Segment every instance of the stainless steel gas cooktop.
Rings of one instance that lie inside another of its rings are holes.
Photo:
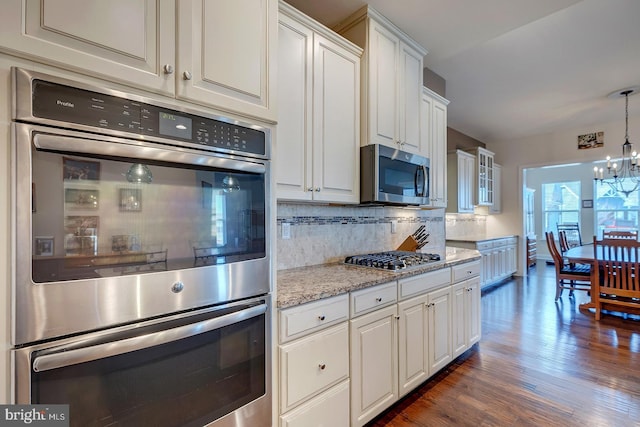
[[[353,265],[395,271],[405,270],[409,268],[423,266],[430,263],[436,262],[442,260],[439,254],[433,254],[421,253],[406,251],[389,251],[369,254],[349,256],[346,257],[344,263]]]

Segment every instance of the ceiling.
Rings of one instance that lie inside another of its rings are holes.
[[[485,143],[508,140],[558,131],[584,128],[586,132],[592,132],[595,125],[624,119],[624,98],[611,98],[606,95],[624,88],[640,85],[640,0],[432,0],[286,0],[290,4],[329,27],[333,27],[367,3],[385,16],[428,50],[424,65],[446,80],[446,97],[451,101],[448,112],[448,126]],[[630,97],[629,116],[640,118],[640,97]]]

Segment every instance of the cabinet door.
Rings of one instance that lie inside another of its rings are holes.
[[[366,144],[373,144],[378,143],[397,148],[398,136],[398,90],[397,83],[398,79],[397,64],[400,46],[399,38],[371,19],[369,33],[369,62],[368,66],[369,74],[369,99],[368,106],[369,136],[370,140]]]
[[[361,426],[372,419],[378,414],[397,400],[398,392],[398,386],[397,375],[398,369],[397,353],[398,349],[397,332],[397,305],[394,305],[351,320],[351,380],[352,384],[351,405],[352,426]]]
[[[432,137],[429,152],[430,161],[431,197],[433,207],[447,207],[447,163],[446,159],[447,153],[447,106],[443,103],[433,99],[432,112]]]
[[[327,39],[316,34],[314,38],[313,109],[313,200],[350,203],[358,203],[360,198],[359,191],[359,165],[360,143],[359,125],[360,117],[360,103],[359,88],[360,60],[358,56],[354,55]]]
[[[481,334],[481,294],[480,277],[475,277],[465,282],[466,290],[466,313],[468,314],[467,331],[467,347],[469,347],[480,340]]]
[[[468,155],[459,155],[458,160],[458,174],[459,178],[458,183],[458,212],[465,213],[473,213],[474,199],[475,167],[475,157]]]
[[[452,357],[455,358],[464,352],[468,347],[468,323],[469,315],[467,305],[467,281],[465,281],[452,286],[452,344]]]
[[[488,285],[492,280],[493,262],[492,250],[488,248],[488,250],[481,252],[482,260],[482,266],[481,273],[480,277],[481,285],[482,286]]]
[[[426,307],[428,296],[423,295],[398,303],[398,349],[399,371],[399,397],[403,396],[428,378],[429,374],[428,343],[428,328]]]
[[[312,166],[312,129],[310,117],[312,109],[312,76],[313,32],[305,26],[282,14],[279,22],[278,97],[279,101],[276,152],[274,159],[277,199],[311,200],[313,195]]]
[[[276,63],[278,20],[278,5],[276,0],[194,0],[178,2],[178,19],[177,96],[190,101],[223,109],[242,115],[275,122],[277,118],[275,106]]]
[[[501,182],[502,168],[500,165],[493,163],[493,203],[490,208],[490,214],[497,214],[501,213],[502,209],[501,188]]]
[[[399,139],[402,150],[418,154],[425,155],[425,147],[421,144],[420,133],[421,91],[422,87],[423,61],[422,55],[405,43],[401,42],[400,47],[399,65],[400,69],[398,86],[400,98],[398,102],[399,108],[398,114],[399,122]]]
[[[2,50],[59,67],[120,83],[165,94],[174,95],[175,81],[172,71],[175,66],[175,1],[146,0],[13,0],[3,3],[2,18]]]
[[[447,287],[440,290],[434,291],[428,294],[429,346],[429,353],[430,375],[432,375],[448,364],[452,359],[452,345],[451,341],[452,333],[452,312],[451,287]]]

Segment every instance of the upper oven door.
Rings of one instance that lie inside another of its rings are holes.
[[[269,161],[216,155],[191,149],[32,125],[14,124],[13,150],[14,214],[13,258],[15,262],[15,345],[95,329],[197,307],[269,293],[269,279],[268,229],[269,217],[268,201]]]

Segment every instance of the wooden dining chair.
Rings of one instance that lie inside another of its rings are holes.
[[[566,237],[566,241],[569,248],[577,246],[582,246],[582,243],[580,230],[579,223],[560,223],[556,224],[558,235],[560,235],[560,232],[564,232]]]
[[[564,289],[570,289],[569,296],[573,296],[573,290],[583,290],[589,292],[591,289],[591,266],[587,264],[567,264],[556,246],[553,232],[545,232],[547,245],[554,262],[556,274],[556,294],[555,301],[559,299]]]
[[[640,309],[640,241],[629,239],[606,239],[598,240],[594,236],[594,257],[597,266],[594,270],[594,291],[591,296],[595,309],[595,319],[600,321],[602,308],[612,306],[618,311],[625,312],[630,311],[637,313]]]
[[[638,231],[636,230],[627,231],[613,230],[607,231],[606,229],[603,233],[603,239],[619,239],[638,240]]]

